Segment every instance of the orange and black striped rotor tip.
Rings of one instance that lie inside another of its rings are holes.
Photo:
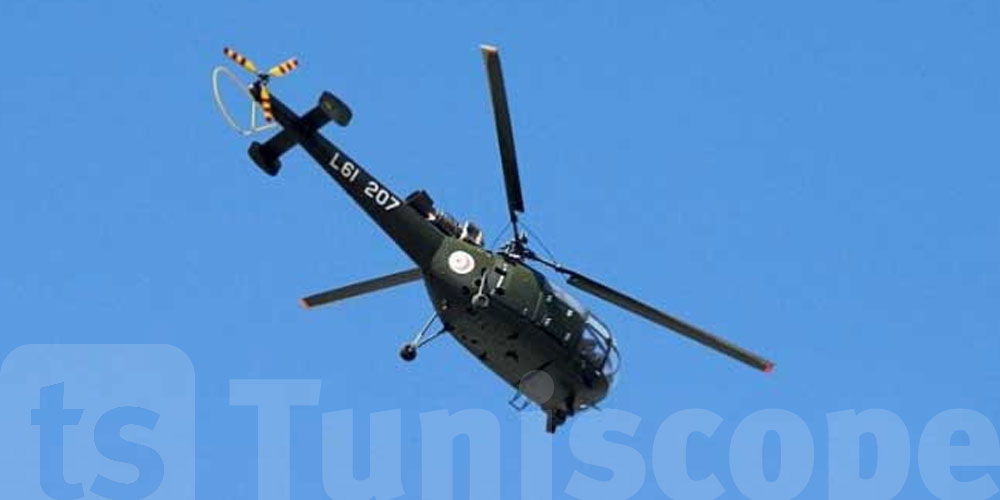
[[[271,68],[268,72],[269,75],[277,77],[284,76],[292,71],[297,68],[298,62],[296,58],[291,58]]]
[[[274,120],[272,109],[269,91],[268,92],[267,87],[262,85],[260,88],[260,105],[262,113],[266,121],[270,122]]]
[[[226,56],[238,64],[245,69],[251,72],[256,73],[257,69],[254,63],[243,55],[228,47],[224,47],[223,51]]]

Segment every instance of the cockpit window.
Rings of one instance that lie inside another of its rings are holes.
[[[575,311],[575,313],[582,317],[585,317],[589,315],[589,310],[574,297],[563,290],[550,281],[546,281],[546,285],[548,286],[550,293],[562,302]]]
[[[611,381],[619,368],[619,355],[610,330],[594,314],[588,314],[583,334],[578,345],[579,353],[596,368],[600,370]]]
[[[548,292],[565,304],[581,317],[586,318],[583,331],[577,344],[577,351],[593,368],[599,370],[611,383],[620,366],[619,354],[610,329],[574,297],[551,282],[547,280]]]

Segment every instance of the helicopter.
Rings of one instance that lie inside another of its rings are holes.
[[[596,407],[608,394],[621,364],[617,343],[609,328],[583,304],[539,271],[544,269],[566,278],[568,285],[624,309],[759,370],[771,372],[773,362],[576,271],[537,254],[528,246],[528,238],[518,223],[525,210],[507,96],[497,47],[481,45],[496,129],[512,237],[496,249],[485,248],[483,232],[472,221],[461,221],[437,207],[424,189],[402,198],[318,131],[331,121],[346,128],[353,114],[344,102],[326,90],[313,108],[300,117],[267,89],[270,77],[283,75],[298,65],[294,58],[262,74],[250,60],[226,47],[225,55],[258,78],[246,88],[253,104],[259,105],[268,121],[275,120],[282,130],[263,143],[252,141],[248,153],[255,165],[269,176],[276,176],[282,167],[280,157],[296,145],[301,146],[415,264],[413,268],[307,296],[300,303],[309,309],[416,281],[424,281],[434,312],[413,339],[401,346],[400,357],[413,362],[421,348],[446,333],[516,390],[509,404],[519,411],[534,403],[546,413],[546,431],[552,433],[576,413]]]

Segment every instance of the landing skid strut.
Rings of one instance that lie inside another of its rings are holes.
[[[404,344],[400,352],[400,356],[403,360],[408,362],[413,361],[416,357],[418,349],[437,338],[447,331],[444,326],[436,332],[428,336],[426,334],[435,320],[439,318],[436,311],[427,321],[411,342]]]

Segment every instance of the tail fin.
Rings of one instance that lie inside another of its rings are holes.
[[[277,175],[281,167],[280,157],[297,144],[291,132],[283,130],[262,144],[255,141],[249,147],[248,154],[253,161],[262,171],[271,176]],[[342,126],[347,126],[353,116],[350,108],[330,92],[324,92],[321,96],[317,105],[301,118],[303,126],[307,129],[315,131],[320,129],[332,120]]]

